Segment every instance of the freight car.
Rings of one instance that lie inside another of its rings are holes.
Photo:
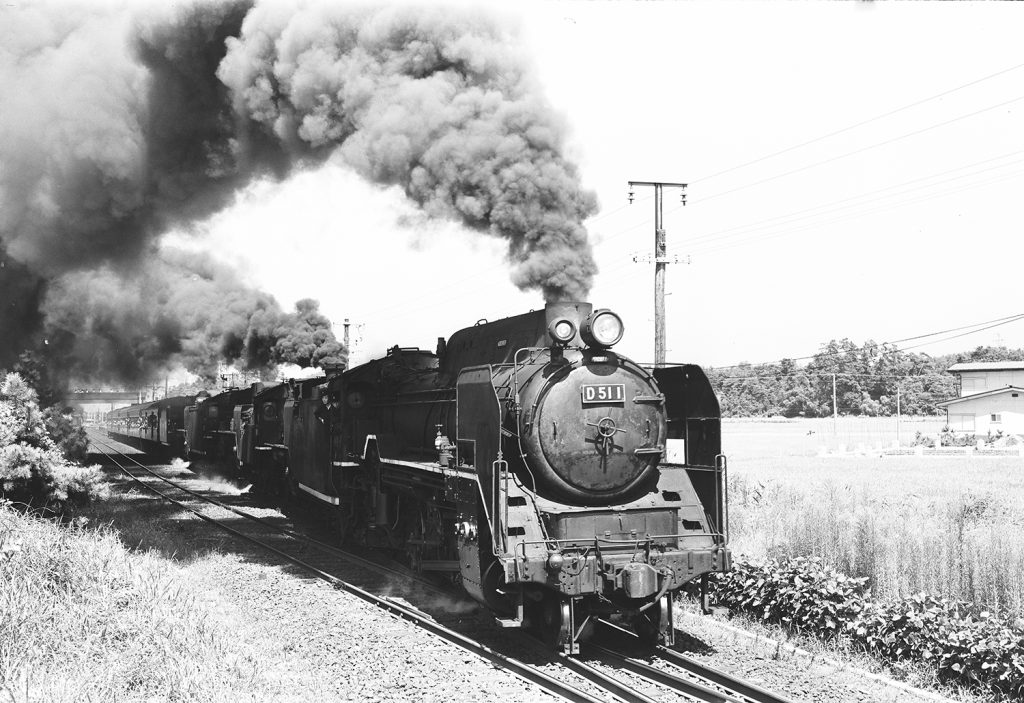
[[[314,496],[332,511],[343,539],[393,550],[418,570],[450,574],[474,598],[491,609],[505,626],[532,626],[563,651],[574,653],[596,617],[617,617],[651,641],[672,642],[672,594],[689,582],[731,567],[726,528],[726,457],[721,453],[719,404],[704,373],[693,364],[647,369],[613,351],[624,330],[617,314],[582,303],[556,303],[537,311],[464,329],[439,342],[436,352],[394,346],[387,355],[342,373],[253,394],[251,412],[239,411],[240,424],[248,423],[254,473],[259,488]]]
[[[177,396],[147,403],[137,404],[114,410],[106,414],[105,425],[108,436],[150,452],[156,451],[176,456],[182,454],[184,443],[184,412],[186,407],[194,402],[196,396]]]

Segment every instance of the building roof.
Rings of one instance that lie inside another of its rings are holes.
[[[1019,393],[1024,393],[1024,388],[1013,386],[1004,386],[1006,387],[981,392],[937,403],[937,407],[943,408],[952,405],[989,396],[997,395],[1013,391]]]
[[[1024,361],[990,361],[986,362],[967,362],[955,364],[947,369],[947,372],[954,373],[958,373],[968,371],[989,371],[1012,370],[1024,370]]]

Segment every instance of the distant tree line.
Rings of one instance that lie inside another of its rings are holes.
[[[833,414],[833,374],[835,379],[835,402],[839,415],[888,416],[896,414],[898,397],[900,413],[910,415],[933,415],[942,413],[935,404],[957,396],[956,378],[946,370],[955,363],[985,361],[1024,360],[1024,349],[980,346],[969,352],[939,356],[901,351],[891,344],[869,342],[859,345],[846,338],[830,341],[803,366],[791,358],[764,364],[743,363],[737,366],[707,369],[708,376],[718,395],[724,416],[739,417],[766,416],[803,417],[825,417]]]

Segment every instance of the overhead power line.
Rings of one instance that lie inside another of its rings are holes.
[[[904,338],[895,340],[862,345],[853,349],[845,349],[832,352],[819,351],[815,354],[798,357],[789,357],[772,361],[756,363],[746,362],[732,365],[711,367],[718,370],[751,366],[762,366],[780,363],[784,360],[791,361],[804,361],[822,357],[827,358],[845,355],[853,351],[863,351],[872,347],[880,347],[886,345],[895,345],[910,341],[929,338],[966,330],[971,330],[942,339],[903,348],[896,351],[905,351],[930,344],[966,336],[1011,323],[1024,319],[1024,313],[1020,313],[1009,316],[948,329]]]
[[[951,194],[957,194],[1020,177],[1024,171],[1019,169],[1008,173],[997,175],[975,183],[951,187],[931,193],[923,194],[889,203],[879,203],[845,215],[840,215],[827,219],[813,220],[795,227],[788,227],[788,223],[781,223],[773,227],[785,227],[781,231],[769,232],[740,239],[734,238],[757,231],[741,232],[705,242],[704,246],[713,245],[709,248],[692,247],[680,245],[679,249],[691,254],[707,254],[728,249],[745,244],[764,241],[812,229],[817,229],[830,225],[858,219],[874,214],[947,196]],[[851,208],[845,207],[833,211],[837,213]],[[817,217],[833,214],[825,211]],[[771,224],[760,229],[771,229]],[[980,171],[969,175],[980,175]],[[720,242],[722,246],[713,246]],[[897,196],[886,196],[892,198]]]
[[[859,378],[886,379],[902,379],[915,377],[917,375],[911,374],[854,373],[844,372],[815,372],[800,371],[793,373],[770,373],[760,376],[718,376],[717,378],[724,381],[733,380],[757,380],[761,381],[767,378],[796,378],[800,377],[813,378]]]
[[[983,82],[1007,73],[1024,67],[1024,63],[1007,68],[914,102],[828,133],[783,149],[696,179],[690,180],[691,184],[708,180],[792,151],[880,120]]]
[[[984,166],[1015,156],[1024,154],[1024,148],[993,157],[949,169],[825,203],[737,226],[714,231],[688,238],[680,245],[690,249],[693,244],[728,239],[734,236],[814,217],[821,216],[855,207],[861,207],[863,201],[869,198],[891,198],[925,188],[930,188],[957,180],[978,175],[1024,162],[1020,159],[1006,163],[993,165],[931,183],[926,182],[973,168]]]
[[[966,119],[1024,100],[1023,95],[948,120],[902,134],[898,136],[800,167],[741,186],[700,198],[700,200],[695,200],[693,204],[702,203],[762,184],[859,154],[943,127],[961,120]]]

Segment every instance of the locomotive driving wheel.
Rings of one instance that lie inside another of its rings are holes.
[[[339,505],[332,516],[334,524],[334,532],[339,544],[345,545],[351,536],[352,511],[347,507],[343,505]]]
[[[299,483],[294,473],[289,466],[284,472],[283,481],[283,488],[282,492],[283,496],[291,502],[297,501],[301,494],[299,487]]]
[[[418,510],[414,516],[408,529],[406,537],[405,550],[406,561],[410,569],[417,573],[422,573],[422,568],[425,532],[423,527],[423,523]]]

